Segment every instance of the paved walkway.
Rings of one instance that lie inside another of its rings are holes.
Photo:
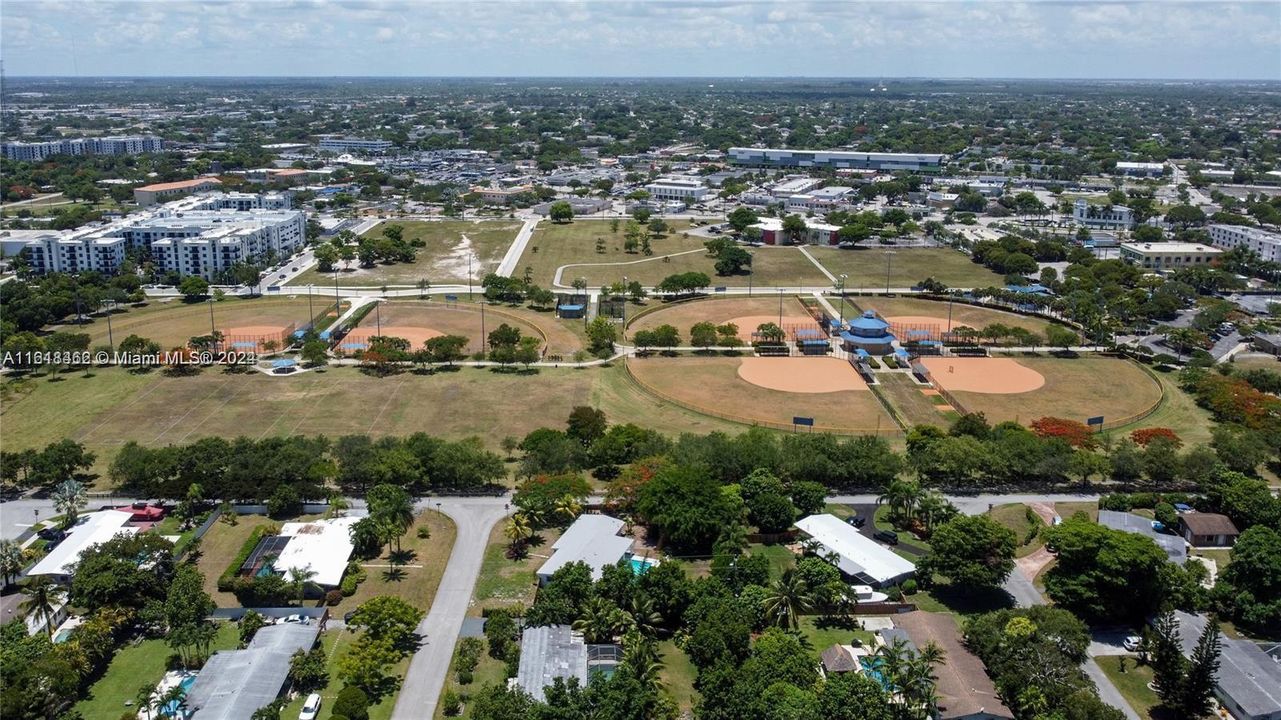
[[[835,276],[813,256],[808,251],[804,246],[798,246],[799,251],[808,258],[817,269],[821,272],[832,282],[835,287],[839,282],[836,276]]]
[[[537,218],[531,218],[526,220],[495,271],[498,276],[511,277],[520,258],[523,254],[535,228],[539,221]]]
[[[417,629],[423,641],[408,668],[391,720],[420,720],[433,717],[446,678],[456,642],[459,636],[481,568],[485,549],[493,526],[505,516],[507,498],[454,498],[428,499],[419,503],[419,508],[437,508],[456,523],[457,533],[448,563],[430,610]]]

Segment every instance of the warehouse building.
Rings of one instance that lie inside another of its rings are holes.
[[[728,158],[733,165],[747,167],[774,168],[808,168],[837,170],[844,169],[862,169],[882,171],[937,172],[945,158],[943,154],[857,152],[837,150],[805,150],[733,147],[728,150]]]

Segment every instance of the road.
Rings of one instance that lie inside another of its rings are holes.
[[[457,526],[456,539],[443,577],[430,610],[418,627],[418,633],[423,639],[407,670],[392,716],[392,720],[416,720],[433,717],[446,678],[456,642],[469,606],[491,530],[507,513],[507,498],[443,498],[420,503],[419,507],[434,506],[449,516]]]

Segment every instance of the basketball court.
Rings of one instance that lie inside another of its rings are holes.
[[[846,360],[828,357],[750,357],[743,359],[737,370],[738,376],[746,382],[769,389],[795,393],[826,393],[844,391],[867,391],[868,387],[866,383]]]
[[[1014,394],[1030,392],[1041,388],[1047,382],[1042,374],[1010,358],[977,358],[923,357],[916,361],[926,366],[935,383],[950,392],[971,392],[989,394]]]

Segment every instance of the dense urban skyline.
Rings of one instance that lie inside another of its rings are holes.
[[[1281,79],[1281,2],[807,2],[612,3],[608,2],[170,2],[40,2],[12,0],[0,12],[6,72],[14,76],[354,76],[741,77],[745,76],[1234,79]]]

